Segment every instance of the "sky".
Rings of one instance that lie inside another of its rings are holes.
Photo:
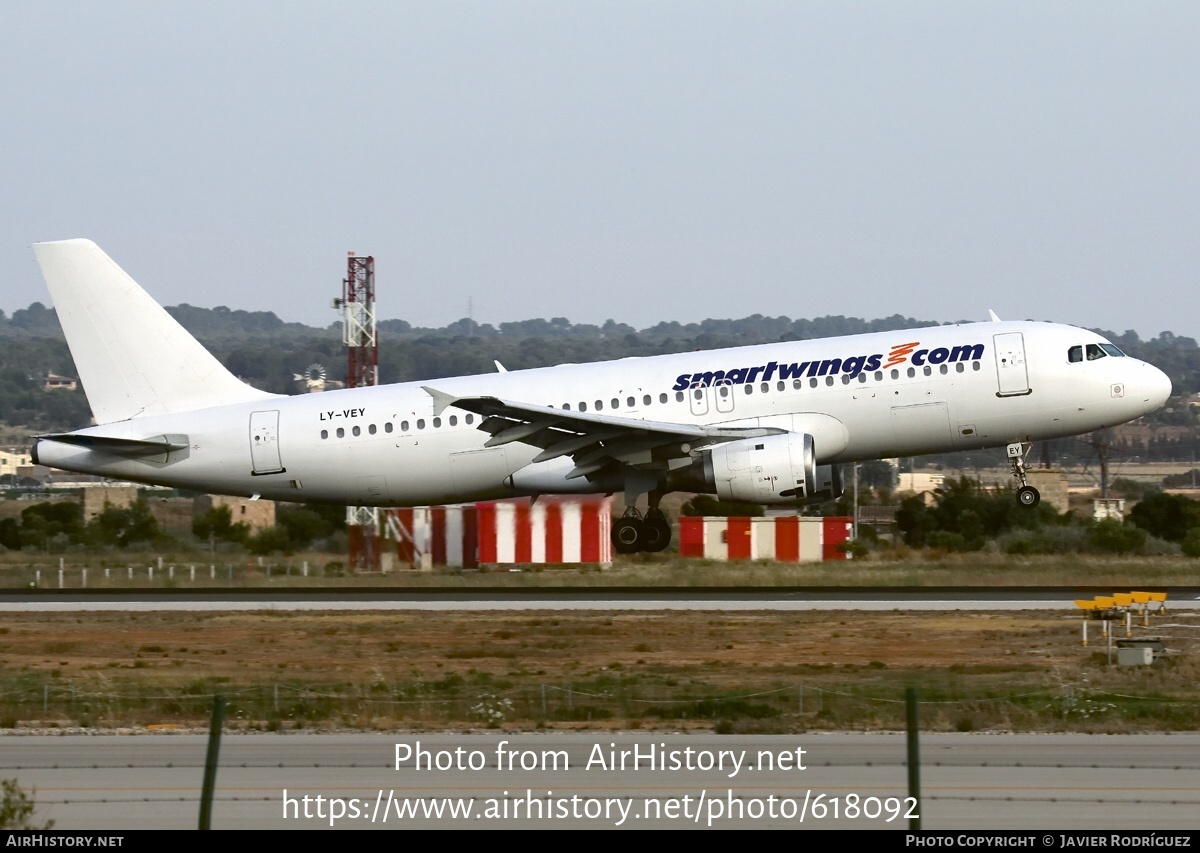
[[[91,237],[160,302],[274,312],[284,320],[323,326],[333,322],[348,250],[376,257],[379,317],[438,327],[471,314],[480,324],[559,316],[578,323],[622,322],[635,326],[750,316],[911,316],[922,320],[1043,319],[1154,336],[1164,330],[1200,339],[1200,3],[1166,2],[636,2],[307,2],[79,2],[6,0],[0,36],[0,307],[7,312],[48,299],[29,244],[72,237]]]

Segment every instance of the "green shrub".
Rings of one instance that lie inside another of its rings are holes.
[[[1200,525],[1200,501],[1192,500],[1184,496],[1156,493],[1145,498],[1135,505],[1129,513],[1129,522],[1157,537],[1178,543],[1184,539],[1190,529]]]
[[[925,545],[930,548],[960,552],[970,550],[976,550],[968,548],[966,538],[960,533],[943,530],[933,530],[925,535]]]
[[[1147,541],[1147,532],[1139,527],[1111,519],[1105,519],[1088,528],[1088,540],[1098,550],[1120,554],[1126,554],[1139,550]]]
[[[1200,557],[1200,527],[1195,527],[1188,531],[1181,544],[1182,551],[1187,556],[1195,558]]]
[[[36,805],[31,792],[27,793],[15,779],[0,780],[0,829],[49,829],[53,827],[53,820],[39,827],[31,821]]]

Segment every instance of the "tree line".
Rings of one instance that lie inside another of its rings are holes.
[[[991,542],[1007,554],[1111,553],[1149,556],[1179,554],[1200,558],[1200,501],[1154,490],[1144,493],[1124,520],[1081,518],[1070,512],[1058,513],[1044,501],[1032,510],[1017,505],[1012,490],[984,490],[977,482],[965,477],[945,481],[930,505],[920,496],[909,497],[900,502],[895,519],[898,533],[909,547],[965,552],[982,550]]]
[[[22,510],[19,518],[0,519],[0,550],[60,553],[76,550],[107,550],[190,547],[228,550],[230,546],[254,554],[291,553],[304,550],[324,550],[341,551],[345,549],[345,507],[326,505],[280,505],[277,510],[275,527],[255,531],[243,523],[234,523],[229,506],[218,506],[193,518],[192,538],[163,530],[145,502],[140,500],[127,507],[108,506],[91,520],[84,520],[81,504],[73,501],[38,502]]]

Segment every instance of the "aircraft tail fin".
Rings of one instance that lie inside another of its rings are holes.
[[[78,239],[34,244],[34,251],[50,293],[96,422],[104,423],[268,398],[274,395],[255,389],[235,377],[91,240]]]

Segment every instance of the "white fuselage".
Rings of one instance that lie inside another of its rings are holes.
[[[818,464],[981,448],[1074,435],[1132,420],[1164,404],[1171,382],[1156,367],[1119,354],[1069,362],[1069,348],[1107,342],[1092,332],[1052,323],[992,322],[734,348],[443,379],[424,383],[454,397],[488,397],[634,420],[739,427],[763,426],[813,434]],[[435,400],[417,382],[296,396],[283,396],[174,414],[142,417],[79,431],[134,441],[162,435],[186,436],[186,448],[136,459],[54,441],[39,441],[36,451],[42,465],[214,493],[252,495],[281,500],[388,506],[439,504],[543,492],[583,492],[598,489],[585,478],[564,479],[572,463],[564,458],[529,466],[538,448],[515,442],[485,450],[488,434],[478,428],[483,418],[451,407],[435,415]]]

